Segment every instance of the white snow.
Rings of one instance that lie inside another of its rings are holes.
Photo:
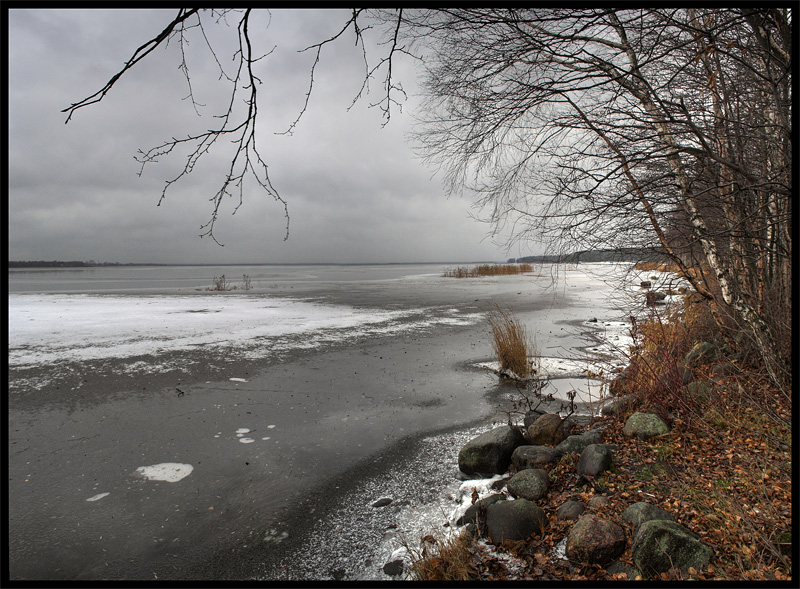
[[[314,348],[325,342],[333,342],[371,334],[392,334],[438,324],[454,325],[480,321],[481,314],[460,315],[453,309],[419,309],[393,310],[361,308],[263,296],[159,295],[144,296],[36,294],[9,294],[9,366],[26,366],[48,364],[61,361],[80,361],[153,355],[182,350],[213,349],[244,358],[264,357],[286,348]],[[421,312],[426,316],[422,320],[400,321]],[[239,377],[232,377],[231,382],[247,382]],[[289,342],[285,339],[304,336]]]
[[[86,499],[87,502],[92,502],[97,501],[111,494],[109,492],[105,492],[103,493],[98,494]]]
[[[161,463],[149,466],[143,466],[136,469],[137,474],[149,480],[156,480],[170,482],[177,482],[189,475],[193,470],[193,466],[189,464],[175,463]]]
[[[243,378],[233,377],[228,379],[231,381],[240,382],[248,382],[247,380]]]

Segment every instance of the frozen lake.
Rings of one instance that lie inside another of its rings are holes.
[[[9,485],[10,557],[12,577],[60,579],[175,579],[330,578],[330,570],[344,570],[348,578],[380,578],[380,564],[361,547],[314,554],[303,543],[332,514],[359,532],[338,537],[377,548],[383,535],[368,504],[342,510],[353,496],[366,503],[386,492],[380,481],[415,448],[438,447],[450,454],[436,457],[440,477],[455,471],[457,442],[438,444],[439,432],[473,429],[501,418],[496,409],[507,392],[490,369],[493,358],[484,314],[498,304],[512,309],[529,328],[552,376],[572,386],[595,356],[626,345],[622,269],[603,263],[560,268],[556,285],[547,265],[528,275],[470,279],[442,278],[443,265],[374,266],[130,267],[10,272],[9,321]],[[431,484],[396,485],[412,505],[428,500]],[[213,278],[223,275],[235,284],[249,275],[252,290],[209,291]],[[394,514],[412,536],[424,522],[401,512],[383,511],[381,518]],[[349,524],[340,519],[365,511]]]

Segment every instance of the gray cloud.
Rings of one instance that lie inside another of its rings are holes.
[[[347,13],[319,10],[273,11],[269,29],[265,12],[251,27],[263,53],[276,49],[260,63],[259,141],[274,184],[290,205],[291,225],[290,240],[283,242],[283,208],[253,186],[247,187],[244,203],[233,216],[236,200],[225,201],[215,232],[224,248],[198,236],[211,211],[209,201],[226,171],[224,154],[212,153],[156,207],[164,181],[175,175],[183,164],[180,154],[146,168],[141,178],[132,155],[172,137],[207,128],[226,103],[226,86],[218,80],[218,67],[198,36],[192,37],[187,58],[196,100],[204,105],[199,118],[187,99],[187,85],[178,68],[181,56],[177,43],[157,52],[120,80],[103,102],[77,112],[68,126],[60,110],[100,88],[142,42],[150,38],[172,18],[173,10],[12,10],[9,14],[9,259],[90,259],[125,262],[202,263],[461,261],[500,259],[529,252],[507,252],[485,237],[490,227],[471,218],[469,200],[445,197],[439,180],[414,155],[405,137],[411,128],[414,97],[381,129],[380,111],[367,105],[380,97],[379,79],[372,82],[371,93],[347,111],[363,80],[363,59],[349,38],[323,51],[309,108],[292,136],[282,135],[300,111],[314,54],[298,50],[339,30]],[[234,28],[207,28],[223,67],[230,68]],[[399,63],[397,72],[407,90],[414,91],[412,63]]]

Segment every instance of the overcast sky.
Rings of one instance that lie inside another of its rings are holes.
[[[129,263],[356,263],[419,261],[461,262],[499,260],[538,252],[504,249],[501,238],[490,238],[491,226],[477,220],[469,198],[445,196],[439,176],[415,157],[407,135],[413,126],[414,97],[381,129],[381,112],[367,105],[380,97],[380,79],[371,84],[372,93],[347,112],[363,77],[363,61],[350,36],[322,52],[309,108],[292,136],[280,135],[298,115],[306,91],[313,53],[297,51],[336,32],[347,19],[347,12],[315,9],[273,11],[268,28],[265,11],[251,26],[251,35],[260,45],[253,53],[275,51],[259,63],[259,145],[274,186],[288,202],[291,219],[289,240],[284,242],[283,208],[253,186],[245,192],[244,203],[233,217],[234,200],[224,202],[214,234],[224,247],[200,236],[200,226],[210,219],[212,198],[226,169],[224,156],[213,153],[199,164],[193,173],[171,188],[162,206],[156,206],[163,186],[183,165],[182,156],[172,156],[146,168],[140,178],[134,154],[169,139],[208,129],[228,94],[209,51],[195,33],[186,54],[196,100],[204,105],[199,118],[186,99],[187,85],[178,68],[182,56],[177,42],[161,48],[124,76],[101,103],[79,110],[67,126],[62,109],[100,89],[142,43],[158,34],[173,17],[175,10],[14,10],[9,13],[9,260],[90,260]],[[236,20],[207,29],[222,64],[230,69]],[[406,91],[415,92],[414,65],[407,60],[395,66]]]

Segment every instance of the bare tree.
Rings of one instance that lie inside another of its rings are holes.
[[[446,184],[453,193],[470,189],[496,225],[513,224],[512,239],[541,239],[554,251],[635,245],[652,249],[672,260],[699,293],[711,302],[719,318],[728,317],[747,330],[775,383],[790,384],[792,131],[791,6],[773,8],[543,9],[436,9],[351,11],[336,34],[305,49],[316,53],[306,98],[292,129],[305,111],[311,97],[319,55],[329,43],[348,37],[363,49],[364,83],[355,100],[367,93],[370,79],[382,79],[379,106],[387,120],[404,93],[391,68],[398,54],[411,55],[423,61],[426,101],[418,141],[421,154],[443,170]],[[257,87],[260,81],[254,70],[261,57],[252,54],[248,25],[251,10],[238,11],[236,70],[229,75],[219,69],[233,87],[228,112],[219,118],[221,124],[206,133],[168,141],[139,155],[142,166],[186,143],[193,147],[182,172],[164,188],[188,174],[220,137],[232,137],[237,148],[225,181],[213,199],[213,213],[205,234],[211,235],[222,198],[235,189],[242,204],[242,180],[248,172],[267,193],[286,206],[269,181],[267,166],[256,149]],[[140,47],[100,91],[66,109],[71,117],[76,110],[105,98],[116,81],[158,46],[177,37],[181,43],[192,27],[203,33],[206,20],[220,21],[229,11],[182,9],[161,33]],[[373,27],[384,32],[384,44],[367,48],[363,33]],[[234,110],[238,95],[244,94],[245,111]]]

